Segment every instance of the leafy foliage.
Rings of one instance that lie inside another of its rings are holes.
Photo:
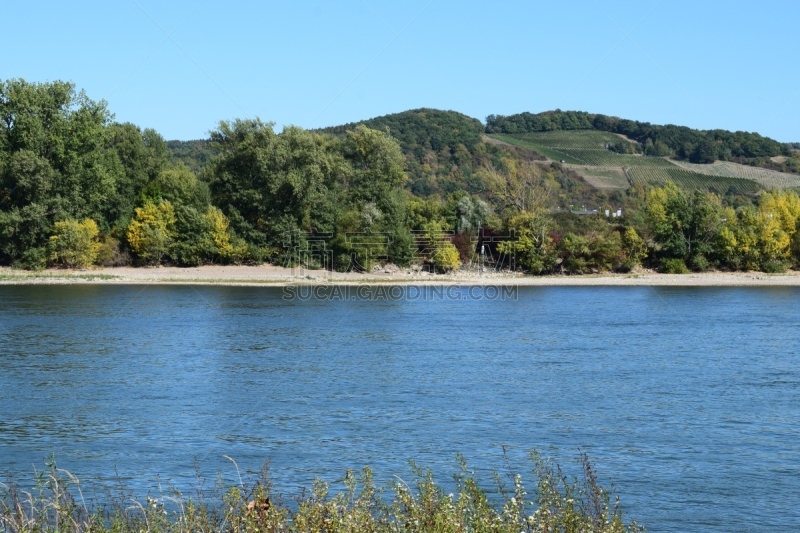
[[[419,109],[319,131],[288,127],[279,133],[261,119],[222,121],[208,140],[166,143],[155,131],[113,122],[104,102],[94,102],[68,82],[34,83],[10,79],[0,83],[0,263],[29,268],[128,264],[132,257],[141,264],[276,263],[364,271],[384,261],[406,266],[416,261],[443,272],[473,266],[477,248],[499,259],[497,268],[519,268],[535,274],[628,271],[637,267],[681,262],[694,270],[724,268],[781,271],[800,262],[799,203],[796,193],[760,190],[795,186],[794,176],[751,165],[795,167],[800,161],[790,147],[751,133],[694,130],[672,126],[657,126],[575,111],[488,117],[486,129],[478,121],[452,111]],[[707,164],[711,159],[748,160],[748,166],[723,161]],[[605,179],[613,181],[614,190],[593,187]],[[591,181],[575,172],[583,168],[593,169]],[[538,152],[565,163],[543,161]]]
[[[49,240],[55,221],[91,218],[104,233],[127,226],[137,194],[150,178],[155,176],[167,159],[166,144],[153,130],[142,131],[131,125],[114,124],[104,102],[95,102],[66,82],[36,84],[17,79],[0,82],[0,261],[30,267],[43,267]]]
[[[487,163],[496,163],[503,152],[501,148],[481,142],[484,126],[478,120],[453,111],[444,111],[432,109],[418,109],[384,116],[356,123],[322,129],[321,132],[343,136],[361,126],[385,132],[398,141],[404,158],[406,170],[410,178],[407,186],[416,196],[445,195],[458,191],[476,193],[482,190],[481,180],[475,174],[477,169]]]
[[[94,264],[97,259],[100,245],[96,240],[98,229],[96,223],[89,218],[82,221],[71,220],[59,221],[54,224],[53,235],[49,238],[50,258],[53,264],[59,265],[69,268],[85,268]]]
[[[132,250],[142,262],[146,264],[157,265],[168,252],[175,236],[174,227],[176,221],[174,208],[170,202],[162,200],[158,203],[146,203],[143,207],[135,209],[135,215],[128,228],[126,236]]]

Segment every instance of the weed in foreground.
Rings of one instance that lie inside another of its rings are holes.
[[[490,498],[460,456],[461,469],[455,476],[455,493],[448,493],[435,481],[432,471],[412,465],[411,483],[398,478],[385,491],[375,486],[371,469],[365,468],[359,473],[347,470],[340,489],[333,495],[329,484],[318,480],[311,489],[296,498],[295,506],[285,505],[272,486],[267,466],[255,480],[228,487],[218,484],[210,497],[201,486],[193,497],[187,497],[174,488],[170,496],[146,497],[143,503],[122,487],[113,492],[107,491],[102,503],[85,500],[80,481],[50,460],[45,471],[37,472],[34,489],[26,492],[13,483],[0,484],[0,530],[9,533],[116,533],[229,532],[233,533],[268,532],[382,532],[619,533],[645,531],[636,522],[624,523],[618,499],[598,485],[594,468],[585,454],[581,454],[582,478],[569,481],[557,465],[533,452],[531,457],[537,487],[529,496],[520,474],[508,473],[511,486],[495,473],[498,497]]]

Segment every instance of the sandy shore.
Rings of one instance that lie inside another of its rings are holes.
[[[396,271],[384,270],[367,273],[340,273],[321,270],[291,269],[269,265],[255,266],[205,266],[193,268],[162,267],[154,268],[121,267],[86,270],[48,270],[37,273],[0,267],[0,285],[41,284],[97,284],[101,285],[164,284],[270,286],[319,283],[341,285],[387,284],[428,285],[507,285],[530,286],[800,286],[800,272],[794,271],[784,274],[769,274],[757,272],[717,272],[676,275],[642,271],[633,273],[571,276],[529,276],[505,272],[459,272],[446,275],[436,275],[425,272],[405,270]]]

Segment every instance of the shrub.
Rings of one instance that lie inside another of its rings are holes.
[[[123,249],[119,240],[109,235],[105,235],[100,240],[98,248],[98,253],[94,264],[105,267],[113,267],[131,265],[131,258],[129,253]]]
[[[47,266],[48,258],[48,249],[44,247],[32,247],[22,252],[21,257],[13,262],[12,267],[17,268],[32,270],[42,270]]]
[[[699,272],[704,272],[708,270],[711,266],[711,264],[707,258],[702,254],[696,254],[691,258],[691,262],[692,270]]]
[[[449,242],[442,242],[437,245],[431,256],[431,262],[437,271],[448,272],[460,268],[461,264],[459,251],[456,246]]]
[[[92,220],[88,218],[82,221],[70,220],[55,222],[52,236],[49,239],[50,262],[55,265],[59,265],[68,268],[86,268],[95,263],[98,255],[99,245],[96,239],[98,232],[97,224]]]
[[[666,258],[662,259],[659,270],[663,273],[672,274],[684,274],[689,272],[689,271],[683,259],[675,258]]]
[[[787,261],[773,260],[768,260],[763,265],[763,271],[766,273],[784,273],[787,271],[789,264]]]

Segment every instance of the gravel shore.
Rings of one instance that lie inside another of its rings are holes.
[[[515,273],[463,271],[445,275],[412,270],[389,268],[366,273],[340,273],[321,270],[292,269],[269,265],[255,266],[205,266],[193,268],[164,267],[150,268],[117,267],[86,270],[51,269],[39,272],[0,268],[0,285],[45,284],[86,284],[109,285],[160,284],[274,286],[308,283],[318,283],[342,285],[361,284],[458,285],[578,286],[800,286],[800,272],[794,270],[784,274],[769,274],[758,272],[718,272],[679,274],[661,274],[646,270],[625,274],[527,276]]]

